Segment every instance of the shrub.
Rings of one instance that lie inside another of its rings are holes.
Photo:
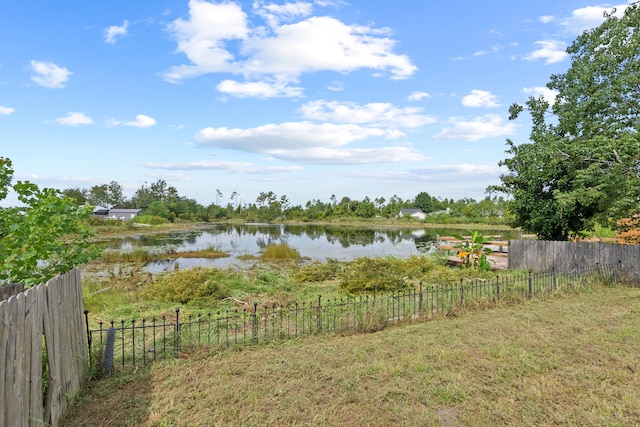
[[[88,216],[87,223],[92,226],[105,227],[103,226],[121,227],[125,224],[122,220],[102,218],[95,216]]]
[[[223,283],[224,275],[220,270],[216,269],[192,268],[194,269],[173,272],[159,277],[155,282],[150,285],[146,291],[147,296],[152,299],[167,302],[175,302],[183,304],[192,304],[202,302],[212,302],[217,301],[229,296],[230,292]]]
[[[267,246],[264,250],[262,254],[262,258],[265,259],[279,260],[286,259],[295,259],[300,258],[300,254],[297,250],[292,248],[286,243],[280,244],[271,244]]]
[[[170,222],[166,219],[158,216],[152,215],[139,215],[129,220],[128,221],[128,222],[135,223],[139,223],[143,224],[152,225],[164,224]]]
[[[336,275],[340,281],[340,288],[351,293],[359,293],[369,291],[394,291],[408,287],[404,280],[406,275],[402,267],[402,261],[394,258],[359,258],[348,263],[346,267]]]
[[[294,279],[301,282],[318,282],[336,279],[339,272],[343,267],[343,265],[335,259],[329,259],[325,262],[315,261],[302,267],[293,274]]]

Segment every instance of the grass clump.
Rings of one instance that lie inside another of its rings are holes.
[[[445,285],[457,283],[462,279],[481,278],[487,278],[496,277],[490,272],[482,272],[469,269],[450,268],[441,264],[437,259],[423,256],[413,256],[406,259],[401,259],[392,257],[382,258],[359,258],[344,265],[341,269],[337,270],[336,277],[340,283],[340,289],[353,294],[376,291],[381,292],[400,290],[415,286],[421,281],[426,284]]]
[[[339,272],[337,276],[340,281],[340,288],[350,293],[355,294],[377,290],[379,292],[393,291],[406,288],[409,284],[404,280],[406,274],[402,267],[403,263],[402,260],[391,258],[372,258],[362,257],[348,263],[346,267]]]
[[[280,244],[271,244],[265,247],[261,257],[266,260],[281,260],[300,259],[300,254],[296,249],[292,248],[286,243],[282,243]]]
[[[166,302],[175,302],[189,305],[207,303],[218,301],[230,295],[229,289],[223,284],[226,275],[218,269],[213,269],[195,268],[168,274],[158,277],[154,282],[149,285],[145,291],[145,296],[151,299]]]
[[[143,263],[164,260],[170,260],[180,258],[202,258],[211,259],[228,257],[228,254],[214,248],[208,248],[199,250],[187,251],[172,251],[159,253],[155,253],[145,249],[139,248],[129,252],[110,251],[103,253],[101,260],[106,263],[133,262]]]
[[[293,278],[301,282],[318,282],[336,279],[339,272],[343,269],[345,264],[340,262],[335,259],[329,259],[325,262],[315,261],[309,264],[305,265],[293,272]]]
[[[139,215],[126,222],[135,223],[150,225],[156,225],[165,224],[169,222],[168,220],[162,217],[154,215],[148,215],[142,214],[144,215]]]

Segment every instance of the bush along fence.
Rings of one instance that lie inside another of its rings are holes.
[[[315,301],[284,306],[259,306],[255,304],[249,309],[212,313],[201,316],[184,316],[178,307],[173,316],[160,318],[124,320],[100,323],[97,329],[88,329],[87,337],[91,361],[98,376],[105,375],[112,370],[123,370],[151,363],[156,360],[180,357],[196,350],[250,346],[326,333],[348,333],[380,330],[392,324],[422,321],[451,314],[462,309],[493,304],[502,301],[506,302],[546,296],[563,291],[578,291],[590,286],[596,281],[612,284],[623,281],[618,265],[594,266],[578,272],[568,273],[545,272],[531,273],[488,280],[475,279],[449,285],[425,285],[420,283],[417,287],[384,294],[373,293],[358,297],[324,300],[319,296]]]

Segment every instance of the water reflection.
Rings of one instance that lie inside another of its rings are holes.
[[[164,252],[168,250],[180,251],[199,250],[213,247],[228,253],[231,257],[218,259],[180,259],[172,261],[154,263],[148,266],[149,271],[173,270],[198,266],[233,267],[245,268],[249,262],[237,258],[241,255],[258,256],[267,245],[285,243],[298,250],[301,256],[313,260],[325,261],[329,258],[347,261],[366,256],[370,257],[393,256],[403,258],[418,254],[427,254],[435,251],[437,236],[465,233],[465,230],[445,228],[403,229],[386,229],[344,226],[316,225],[246,224],[220,224],[202,228],[178,231],[172,233],[127,237],[110,242],[107,246],[114,250],[131,251],[138,248],[153,251]],[[517,238],[517,232],[509,229],[498,232],[506,239]]]

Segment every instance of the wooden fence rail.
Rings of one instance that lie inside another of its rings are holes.
[[[619,265],[627,280],[633,283],[640,283],[640,245],[630,245],[594,242],[571,242],[524,240],[511,240],[509,248],[508,269],[529,269],[537,271],[545,271],[554,270],[560,272],[573,272],[586,266],[605,265]]]
[[[0,302],[0,426],[27,426],[58,425],[58,421],[72,396],[80,390],[88,366],[82,300],[80,270],[73,271]]]

